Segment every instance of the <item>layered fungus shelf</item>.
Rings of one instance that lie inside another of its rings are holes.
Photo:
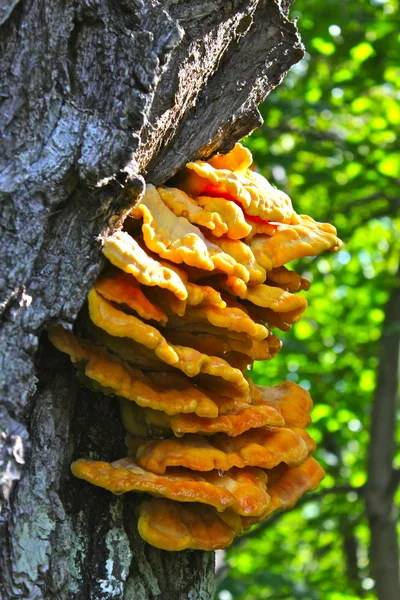
[[[110,264],[88,295],[87,312],[80,326],[80,337],[57,326],[49,332],[52,343],[76,364],[87,384],[119,398],[123,423],[127,431],[127,456],[110,463],[81,458],[72,464],[73,475],[118,494],[133,492],[147,493],[139,507],[138,533],[149,543],[166,550],[199,549],[210,550],[227,547],[235,537],[278,510],[290,509],[303,494],[317,487],[325,472],[311,455],[316,446],[305,430],[310,421],[311,399],[307,391],[291,381],[272,387],[257,387],[248,376],[254,361],[270,361],[282,345],[271,329],[289,330],[301,317],[308,303],[300,291],[309,289],[309,282],[283,265],[296,258],[316,255],[325,250],[337,251],[341,244],[334,227],[295,213],[290,199],[251,168],[252,158],[248,150],[238,143],[229,154],[187,164],[168,187],[148,184],[143,198],[131,210],[122,230],[105,239],[103,251]]]

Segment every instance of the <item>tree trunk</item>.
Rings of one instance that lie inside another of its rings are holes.
[[[381,340],[377,384],[371,418],[371,436],[368,465],[368,478],[366,490],[366,504],[371,536],[371,556],[372,572],[376,582],[376,592],[379,600],[398,600],[400,596],[399,553],[397,534],[397,508],[394,502],[394,495],[399,483],[399,473],[393,468],[396,446],[395,438],[396,422],[396,413],[398,408],[400,373],[400,270],[395,280],[391,295],[386,306],[386,315]]]
[[[72,326],[90,288],[103,265],[100,240],[120,224],[127,209],[143,192],[145,178],[157,184],[169,179],[185,162],[226,150],[261,123],[257,106],[304,53],[294,25],[285,16],[290,2],[267,0],[169,0],[160,3],[155,0],[0,0],[2,135],[0,162],[1,215],[0,384],[0,599],[99,599],[117,598],[145,600],[211,599],[213,595],[213,553],[196,552],[164,553],[145,544],[136,533],[135,496],[117,497],[70,477],[70,461],[80,456],[111,460],[123,455],[123,433],[115,400],[80,387],[72,365],[49,345],[44,331],[49,324]]]

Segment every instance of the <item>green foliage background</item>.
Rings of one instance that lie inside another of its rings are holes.
[[[270,364],[256,364],[252,375],[258,383],[270,386],[288,378],[309,389],[314,400],[312,435],[318,444],[316,456],[328,473],[318,493],[310,495],[295,509],[276,518],[258,534],[241,540],[225,552],[225,565],[218,569],[218,600],[300,599],[305,600],[349,600],[376,598],[369,560],[369,534],[361,488],[365,484],[371,407],[375,391],[379,344],[386,302],[399,264],[400,150],[396,137],[400,122],[400,58],[398,0],[364,0],[339,2],[335,0],[297,0],[291,11],[291,18],[296,17],[307,54],[261,108],[266,124],[245,141],[254,154],[257,167],[269,180],[289,194],[298,213],[306,213],[318,220],[333,222],[345,244],[345,249],[337,255],[325,254],[316,259],[304,259],[293,267],[313,282],[307,295],[309,307],[305,317],[287,334],[278,333],[285,343],[281,352]],[[400,467],[400,452],[395,458],[395,465]]]

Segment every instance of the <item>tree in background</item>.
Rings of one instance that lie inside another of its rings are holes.
[[[290,195],[298,212],[312,214],[317,220],[333,222],[346,245],[339,255],[303,260],[294,267],[313,282],[307,297],[310,305],[305,316],[283,339],[283,351],[265,368],[255,368],[252,375],[259,383],[272,385],[286,378],[309,388],[315,404],[311,433],[318,444],[317,457],[328,472],[319,492],[304,499],[296,510],[277,516],[235,544],[225,555],[226,564],[219,570],[219,600],[279,599],[324,600],[355,600],[362,598],[396,600],[400,597],[396,525],[400,456],[394,449],[400,433],[395,430],[399,385],[400,305],[399,271],[400,233],[399,205],[400,154],[396,136],[400,122],[399,18],[397,0],[366,0],[343,3],[297,0],[290,15],[299,17],[299,28],[308,53],[293,69],[284,84],[268,98],[261,110],[266,124],[247,139],[261,173]]]

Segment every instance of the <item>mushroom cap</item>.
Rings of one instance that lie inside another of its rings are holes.
[[[164,325],[168,322],[168,318],[164,311],[158,306],[150,301],[141,288],[139,282],[131,275],[116,270],[112,273],[101,277],[96,281],[94,288],[101,296],[110,301],[125,305],[136,312],[142,319],[149,320],[154,320]],[[175,298],[174,294],[170,294]]]
[[[248,223],[241,207],[230,200],[223,198],[204,195],[200,195],[195,200],[198,205],[209,211],[216,211],[227,228],[225,235],[230,239],[242,239],[250,234],[252,230],[252,226]],[[213,235],[219,238],[218,231],[214,230]]]
[[[256,322],[247,314],[245,307],[240,305],[223,307],[211,303],[201,306],[188,306],[183,317],[172,317],[169,321],[169,328],[188,330],[187,327],[195,323],[199,331],[203,331],[201,324],[212,325],[216,334],[227,335],[231,332],[242,334],[244,339],[248,338],[258,341],[265,339],[269,334],[267,327]],[[205,331],[210,330],[206,327]]]
[[[241,404],[237,413],[225,414],[212,418],[202,417],[195,415],[184,414],[168,415],[163,412],[146,409],[138,412],[134,406],[124,404],[123,422],[128,432],[137,435],[136,427],[131,427],[131,423],[138,420],[156,430],[172,430],[176,437],[180,437],[186,433],[200,433],[204,435],[211,435],[222,432],[230,436],[235,437],[251,429],[266,426],[276,427],[285,425],[284,419],[278,407],[270,406],[266,404],[254,406]]]
[[[222,433],[205,438],[199,435],[187,434],[180,439],[170,438],[162,440],[158,439],[144,439],[133,438],[128,441],[129,455],[133,457],[139,466],[154,473],[163,474],[171,467],[184,467],[197,471],[210,471],[214,469],[222,471],[227,471],[233,467],[253,466],[265,469],[271,469],[282,462],[290,466],[296,466],[302,463],[315,448],[315,444],[309,435],[302,429],[295,430],[283,427],[271,428],[262,427],[257,429],[248,431],[236,437],[230,437]]]
[[[247,282],[247,286],[251,286],[263,283],[266,279],[266,271],[257,261],[249,245],[240,240],[234,240],[224,237],[218,239],[211,235],[207,237],[223,251],[235,259],[236,261],[245,266],[249,274],[249,278]]]
[[[171,551],[178,551],[187,549],[204,550],[215,550],[229,546],[233,539],[235,534],[232,528],[219,518],[218,514],[212,511],[206,506],[198,504],[188,505],[161,498],[152,498],[141,503],[139,510],[138,530],[141,537],[150,544],[161,549]]]
[[[240,150],[235,148],[223,159],[215,157],[207,162],[199,161],[188,163],[176,180],[178,186],[193,197],[206,195],[228,199],[237,202],[242,208],[245,214],[249,216],[256,216],[266,221],[276,221],[289,222],[294,214],[293,208],[289,197],[283,192],[275,188],[261,175],[244,166],[249,163],[249,158],[244,155],[243,146]],[[226,164],[227,168],[221,166]]]
[[[243,335],[243,339],[238,339],[225,334],[217,335],[205,332],[191,332],[184,329],[165,329],[164,332],[165,337],[174,344],[182,344],[195,349],[202,353],[208,354],[212,353],[216,355],[224,358],[230,362],[227,358],[227,354],[233,351],[239,352],[254,360],[269,360],[281,347],[281,341],[270,333],[267,338],[260,341],[255,340]]]
[[[200,416],[196,414],[181,414],[167,415],[160,411],[147,409],[141,409],[130,403],[123,403],[123,421],[126,428],[133,436],[138,435],[137,429],[134,423],[139,421],[142,425],[141,430],[173,431],[175,436],[180,437],[187,433],[209,435],[224,433],[231,437],[236,437],[251,429],[254,435],[255,430],[261,427],[285,427],[297,430],[304,429],[310,422],[310,413],[312,406],[312,400],[307,391],[293,382],[285,382],[273,387],[266,387],[256,386],[249,380],[251,392],[250,398],[233,399],[210,392],[205,392],[218,408],[218,416],[210,418]]]
[[[310,456],[300,466],[294,467],[289,467],[282,464],[267,472],[270,478],[268,488],[268,492],[271,497],[271,502],[264,513],[256,517],[241,517],[242,524],[244,531],[248,529],[254,524],[267,518],[277,510],[287,510],[294,507],[297,502],[304,494],[317,488],[325,475],[324,470],[314,458]]]
[[[157,288],[153,288],[147,293],[150,298],[165,311],[166,315],[170,318],[176,316],[183,317],[188,306],[203,306],[208,304],[212,304],[222,308],[226,307],[226,302],[221,298],[221,292],[208,285],[200,285],[190,282],[186,282],[186,289],[188,294],[186,300],[180,300],[168,290]]]
[[[285,426],[290,427],[305,428],[310,424],[311,420],[310,414],[312,407],[312,400],[310,394],[303,388],[293,382],[286,381],[274,387],[260,386],[256,386],[261,396],[261,401],[270,404],[268,405],[278,407],[285,421]]]
[[[240,207],[228,200],[221,198],[200,197],[193,199],[183,191],[177,188],[163,187],[156,188],[160,196],[168,208],[178,217],[186,217],[190,223],[204,227],[211,231],[214,236],[219,237],[226,235],[228,238],[235,239],[245,238],[251,231],[251,225],[248,224]]]
[[[203,354],[192,348],[179,345],[175,346],[169,343],[161,333],[155,328],[132,315],[129,315],[118,309],[92,289],[88,296],[89,314],[93,323],[113,337],[128,338],[154,352],[157,358],[171,366],[181,371],[191,378],[202,373],[209,376],[222,378],[235,386],[237,395],[243,395],[248,393],[248,384],[240,370],[233,367],[222,358]],[[115,352],[120,348],[115,345]]]
[[[273,269],[267,273],[267,279],[270,284],[281,288],[291,292],[297,292],[303,290],[307,291],[310,287],[310,282],[306,279],[297,274],[295,271],[287,269],[284,265]]]
[[[155,377],[149,376],[121,361],[116,357],[109,354],[106,350],[79,338],[60,327],[56,327],[49,332],[49,337],[52,343],[61,351],[69,354],[72,362],[85,362],[85,376],[116,394],[141,406],[163,411],[169,415],[194,411],[212,417],[218,415],[218,406],[209,398],[207,394],[194,385],[187,377],[178,373],[160,373]]]
[[[293,311],[300,311],[301,315],[307,307],[307,299],[303,296],[292,294],[278,287],[274,287],[264,284],[263,284],[252,287],[248,287],[245,299],[258,307],[268,308],[278,313],[283,313],[286,317],[286,313],[293,313]]]
[[[150,286],[158,286],[169,290],[182,300],[187,299],[187,291],[184,282],[175,270],[165,265],[154,259],[139,245],[137,241],[126,232],[118,231],[105,239],[103,246],[103,254],[112,264],[126,273],[132,274],[140,283]]]
[[[144,540],[157,547],[168,550],[181,550],[187,548],[209,550],[221,549],[229,546],[235,535],[241,535],[253,525],[265,519],[277,510],[286,510],[293,507],[299,499],[307,492],[317,488],[324,475],[323,470],[314,458],[310,457],[299,467],[288,467],[284,465],[276,468],[274,473],[268,472],[271,480],[275,476],[275,481],[268,484],[268,492],[271,496],[271,503],[264,513],[256,517],[251,517],[240,515],[229,509],[219,512],[210,506],[199,505],[195,504],[189,505],[158,498],[154,498],[143,503],[139,509],[140,515],[138,525],[139,533]]]
[[[198,502],[214,506],[219,512],[229,507],[235,512],[242,515],[255,516],[259,515],[267,509],[270,499],[266,490],[267,482],[267,476],[264,470],[251,467],[240,469],[233,468],[228,473],[221,475],[216,471],[200,473],[183,468],[169,469],[165,475],[157,475],[139,467],[132,458],[127,457],[111,463],[99,461],[80,459],[72,463],[71,470],[74,475],[95,485],[106,489],[118,495],[129,491],[144,492],[184,502]]]
[[[208,160],[208,163],[217,169],[226,169],[234,172],[248,169],[253,164],[253,159],[250,151],[240,143],[238,142],[231,151],[225,154],[218,153]]]
[[[270,329],[278,328],[284,331],[290,330],[292,325],[297,322],[302,318],[304,310],[304,305],[297,308],[291,311],[285,312],[276,312],[271,309],[250,304],[246,302],[246,307],[248,310],[249,314],[254,320],[258,320],[267,324]]]
[[[337,236],[336,228],[331,225],[326,223],[320,223],[308,216],[303,215],[298,217],[298,223],[292,224],[279,224],[273,236],[261,235],[256,235],[250,242],[250,246],[258,263],[268,271],[274,268],[279,267],[295,259],[307,256],[314,256],[319,254],[325,250],[336,252],[342,247],[342,243]]]
[[[147,248],[163,258],[178,264],[182,263],[208,271],[217,269],[248,281],[249,274],[246,268],[229,255],[222,251],[219,247],[208,240],[199,228],[192,224],[184,217],[176,216],[164,203],[155,187],[149,184],[141,201],[133,211],[133,216],[143,219],[142,230],[143,238]]]
[[[115,337],[129,338],[155,352],[159,359],[169,364],[173,365],[179,361],[179,357],[173,346],[169,344],[158,330],[154,327],[144,322],[136,316],[127,314],[117,308],[102,296],[93,288],[88,295],[89,316],[94,324],[104,330],[111,335]]]

